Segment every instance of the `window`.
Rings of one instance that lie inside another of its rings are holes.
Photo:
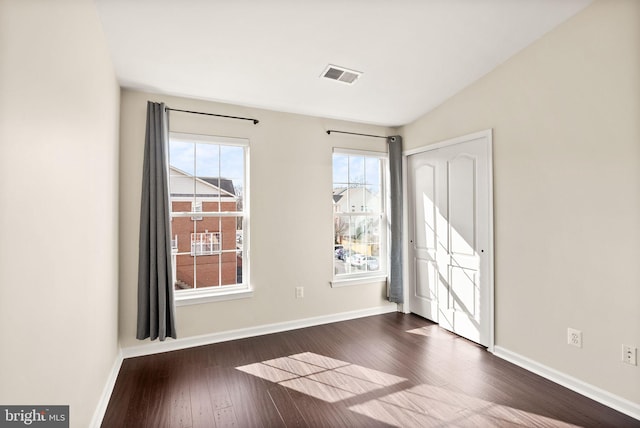
[[[202,212],[202,202],[200,201],[196,202],[192,202],[192,206],[191,211],[197,213]],[[190,218],[193,220],[199,221],[203,219],[201,216],[194,216]]]
[[[333,195],[334,249],[334,282],[345,280],[369,279],[386,276],[386,266],[387,248],[386,239],[387,233],[385,184],[387,163],[385,154],[370,152],[359,152],[335,149],[333,156]]]
[[[221,232],[209,232],[205,231],[204,233],[191,233],[191,256],[202,255],[209,255],[220,252]]]
[[[245,297],[242,293],[249,292],[247,251],[248,237],[248,184],[247,180],[248,140],[188,134],[170,133],[169,146],[169,191],[171,211],[171,227],[174,286],[176,302],[181,305],[222,298]]]

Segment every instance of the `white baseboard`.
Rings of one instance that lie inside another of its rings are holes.
[[[97,406],[94,412],[90,425],[91,428],[100,428],[113,390],[123,361],[123,358],[121,350],[119,350],[111,370]]]
[[[613,394],[609,392],[566,374],[499,346],[495,346],[493,354],[503,359],[554,382],[618,411],[636,419],[640,420],[640,404],[631,401]]]
[[[129,358],[189,348],[227,341],[275,333],[347,320],[388,313],[397,312],[397,305],[387,305],[378,307],[321,316],[252,327],[227,331],[160,342],[152,342],[144,345],[122,348],[122,358]]]

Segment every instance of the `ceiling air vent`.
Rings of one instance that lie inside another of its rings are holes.
[[[359,78],[362,73],[358,71],[347,69],[346,68],[333,65],[329,65],[322,74],[322,77],[333,80],[348,84],[353,84]]]

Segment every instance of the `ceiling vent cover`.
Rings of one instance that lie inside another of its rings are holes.
[[[362,75],[362,72],[351,70],[346,68],[333,65],[328,65],[322,74],[321,78],[322,77],[332,80],[335,80],[350,85],[356,82],[358,78]]]

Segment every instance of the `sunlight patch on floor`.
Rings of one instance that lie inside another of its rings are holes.
[[[347,362],[346,362],[335,359],[317,354],[309,352],[297,354],[287,357],[294,359],[318,366],[328,369],[335,369],[339,367],[348,366],[352,364]]]
[[[348,406],[348,410],[392,426],[405,427],[459,426],[458,427],[499,426],[538,426],[563,428],[576,426],[558,420],[502,405],[435,386],[424,384],[398,390],[407,379],[383,372],[309,352],[253,363],[235,368],[240,371],[269,381],[329,403],[355,399],[364,394],[369,394],[366,401]],[[415,334],[428,335],[428,327],[407,331]]]
[[[407,380],[407,379],[372,369],[363,367],[358,365],[353,364],[336,369],[337,372],[357,378],[364,379],[377,384],[385,386],[389,386],[400,383]]]
[[[276,383],[283,381],[292,379],[298,377],[296,374],[292,373],[269,366],[262,363],[257,363],[238,367],[236,369],[260,378]]]
[[[282,385],[299,392],[327,402],[333,403],[354,397],[356,395],[343,389],[334,387],[321,382],[316,381],[312,379],[302,377],[279,383]]]
[[[450,339],[450,333],[446,332],[434,325],[430,325],[421,327],[405,331],[407,333],[428,337],[448,336],[446,337]]]
[[[547,417],[512,408],[451,391],[438,387],[427,385],[419,385],[412,388],[387,395],[382,397],[349,407],[352,411],[393,426],[404,427],[422,427],[441,426],[472,427],[484,426],[499,427],[503,426],[514,427],[551,427],[564,428],[577,426]]]
[[[407,379],[313,353],[307,352],[238,367],[236,369],[322,400],[332,403],[373,391],[406,381]]]
[[[262,364],[292,373],[299,376],[306,376],[326,370],[326,368],[311,364],[288,357],[284,357],[261,362]]]

